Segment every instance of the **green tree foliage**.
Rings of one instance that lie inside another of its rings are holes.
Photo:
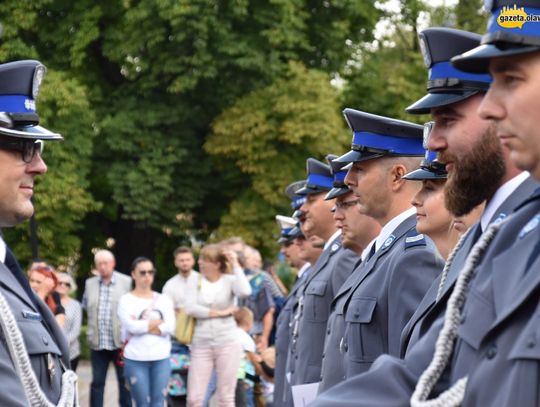
[[[287,207],[288,202],[283,193],[286,186],[294,180],[305,178],[305,160],[311,156],[321,159],[330,152],[342,153],[350,142],[350,135],[340,114],[336,91],[331,85],[328,75],[318,70],[308,69],[297,63],[290,63],[287,75],[267,87],[256,90],[241,98],[232,106],[224,111],[213,123],[213,133],[203,147],[211,154],[220,156],[233,162],[243,174],[247,175],[250,181],[246,190],[240,193],[232,203],[216,233],[217,237],[232,235],[242,235],[252,244],[269,249],[275,243],[268,237],[275,228],[274,214],[290,211]]]
[[[405,114],[405,108],[420,98],[425,94],[428,74],[419,48],[417,39],[420,22],[428,26],[448,26],[481,33],[485,32],[486,16],[481,11],[481,0],[461,1],[453,8],[444,6],[434,7],[420,0],[401,0],[399,10],[386,11],[384,17],[388,31],[379,31],[379,39],[357,53],[350,63],[350,68],[344,77],[347,82],[342,95],[342,104],[346,107],[350,107],[374,113],[421,123],[430,119],[428,115],[421,116]]]
[[[80,186],[94,196],[94,210],[101,203],[100,210],[87,214],[80,231],[83,255],[87,255],[92,247],[103,246],[106,238],[113,237],[118,244],[113,248],[119,257],[119,267],[122,271],[136,254],[166,253],[166,268],[171,267],[168,251],[181,241],[195,237],[205,238],[217,227],[230,207],[229,203],[252,184],[251,176],[232,163],[225,163],[218,157],[209,157],[201,148],[210,131],[210,123],[228,107],[236,104],[237,99],[287,78],[290,73],[289,61],[297,61],[306,67],[332,73],[339,72],[350,57],[352,46],[371,39],[371,32],[379,14],[371,1],[259,0],[212,1],[142,0],[38,0],[30,2],[4,0],[0,5],[0,19],[6,28],[0,53],[0,60],[31,57],[41,59],[50,69],[85,86],[89,114],[75,115],[71,118],[83,128],[91,128],[94,145],[90,166],[80,171]],[[264,193],[258,213],[268,210],[263,204],[271,194],[268,187],[258,186],[257,194]],[[306,157],[300,151],[292,157],[300,170]],[[47,224],[44,220],[40,225],[42,235],[47,235]],[[76,136],[66,135],[66,146]],[[45,255],[55,259],[67,254]],[[54,191],[71,191],[64,187]],[[282,179],[280,188],[289,181]]]
[[[486,31],[487,21],[487,14],[483,9],[483,0],[460,0],[456,6],[455,10],[456,18],[456,26],[461,29],[482,34]]]

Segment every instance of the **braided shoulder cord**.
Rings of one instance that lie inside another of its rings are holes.
[[[461,405],[464,395],[467,381],[467,377],[461,378],[450,388],[434,399],[428,401],[428,398],[447,365],[453,350],[454,343],[461,318],[461,310],[465,301],[467,290],[475,269],[481,260],[486,250],[504,222],[491,224],[471,251],[461,272],[448,302],[443,326],[438,336],[432,361],[420,377],[410,401],[412,407],[456,407]]]
[[[0,327],[5,337],[5,341],[16,371],[21,381],[26,398],[29,406],[36,407],[79,407],[76,388],[77,376],[75,372],[68,370],[62,374],[62,390],[60,399],[57,406],[48,401],[41,389],[36,376],[32,368],[22,336],[10,307],[2,293],[0,293]]]
[[[469,235],[472,231],[473,227],[470,227],[460,238],[457,243],[448,257],[446,261],[442,272],[437,294],[436,299],[437,303],[442,295],[443,288],[446,282],[448,275],[449,271],[458,252],[461,248]]]

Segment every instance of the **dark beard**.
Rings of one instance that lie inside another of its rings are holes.
[[[506,171],[502,147],[495,133],[494,127],[490,126],[484,133],[479,141],[468,154],[462,156],[458,159],[454,156],[441,153],[439,157],[442,162],[454,162],[454,169],[449,175],[445,188],[445,204],[450,213],[458,217],[468,214],[471,210],[481,203],[492,198],[500,185]]]

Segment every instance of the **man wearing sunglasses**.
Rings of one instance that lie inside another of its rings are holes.
[[[55,404],[59,401],[62,391],[62,377],[69,363],[69,351],[63,334],[49,309],[33,292],[13,253],[8,247],[0,235],[0,317],[1,321],[0,364],[0,380],[3,389],[0,393],[0,406],[28,406],[31,398],[46,399]],[[28,60],[8,63],[0,65],[0,227],[12,227],[32,216],[34,211],[32,200],[36,177],[45,173],[48,169],[42,157],[44,140],[62,140],[61,136],[38,125],[39,117],[35,110],[35,100],[46,68],[37,61]]]
[[[113,253],[108,250],[100,250],[95,253],[94,258],[95,265],[98,275],[90,278],[86,281],[82,302],[83,307],[86,311],[88,316],[87,333],[88,340],[91,350],[92,378],[90,390],[90,407],[102,407],[104,402],[104,390],[107,371],[111,361],[115,366],[119,389],[119,405],[123,407],[131,406],[131,398],[125,384],[123,366],[118,362],[120,350],[122,343],[121,336],[120,321],[118,317],[118,302],[121,296],[131,290],[131,278],[115,270],[115,258]]]

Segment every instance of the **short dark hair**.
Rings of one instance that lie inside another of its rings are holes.
[[[193,255],[193,253],[192,249],[186,246],[180,246],[174,250],[173,255],[175,257],[180,254],[185,253],[189,253]]]

